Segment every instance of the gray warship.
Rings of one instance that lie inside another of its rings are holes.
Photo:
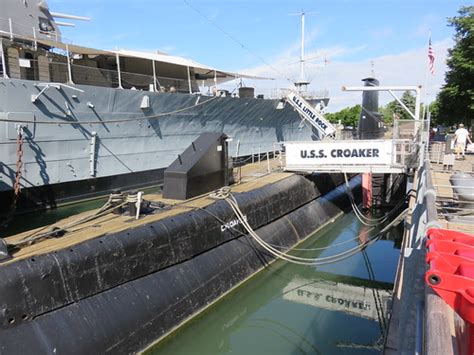
[[[59,26],[68,24],[57,20],[62,18],[77,20],[84,18],[50,11],[46,2],[37,0],[1,0],[0,9],[0,190],[1,208],[4,214],[14,207],[25,210],[52,207],[71,201],[96,197],[116,189],[132,189],[155,185],[162,181],[164,169],[203,132],[223,132],[232,139],[229,146],[230,153],[235,159],[272,151],[276,142],[295,140],[319,139],[318,132],[305,126],[295,109],[280,99],[255,98],[253,88],[240,87],[237,94],[216,90],[210,95],[200,94],[199,85],[216,88],[218,84],[246,76],[213,68],[188,59],[160,53],[147,53],[122,50],[112,51],[89,48],[69,43],[61,37]],[[312,102],[327,104],[328,98],[323,96]]]

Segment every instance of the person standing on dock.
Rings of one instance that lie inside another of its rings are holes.
[[[465,152],[466,144],[467,142],[472,143],[472,142],[469,136],[469,132],[465,129],[463,123],[459,124],[458,128],[455,132],[455,141],[456,147],[457,159],[460,159],[460,155],[462,155],[462,159],[465,159]]]

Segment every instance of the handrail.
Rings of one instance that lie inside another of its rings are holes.
[[[71,64],[73,83],[83,85],[90,85],[116,88],[119,86],[118,77],[118,72],[114,70],[78,64]],[[127,90],[132,88],[150,91],[150,85],[153,85],[154,77],[146,74],[134,73],[121,71],[122,79],[122,84]],[[160,91],[164,92],[172,87],[181,92],[189,92],[188,83],[186,79],[173,78],[162,76],[156,76],[157,81],[160,83]],[[50,79],[52,82],[67,83],[67,63],[63,62],[49,62],[50,74]],[[40,80],[40,71],[38,59],[28,59],[32,65],[29,69],[33,71],[34,80]]]
[[[34,42],[38,35],[44,36],[54,43],[63,44],[61,45],[68,44],[72,45],[73,41],[57,33],[51,34],[37,30],[33,27],[28,27],[17,22],[12,21],[11,18],[6,18],[0,17],[0,23],[2,22],[8,26],[10,30],[8,31],[0,30],[0,34],[4,34],[8,35],[11,39],[15,38],[32,40]],[[15,32],[15,28],[23,29],[26,34],[20,34],[22,33]],[[28,33],[30,35],[25,35]],[[61,38],[61,40],[58,39]]]

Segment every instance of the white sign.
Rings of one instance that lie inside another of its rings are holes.
[[[326,135],[329,135],[335,132],[334,128],[324,116],[311,106],[295,93],[292,92],[287,95],[287,99],[291,101],[291,103],[303,117],[314,124],[316,128],[322,132]]]
[[[285,143],[286,151],[286,169],[297,168],[324,166],[361,165],[390,165],[392,161],[392,141],[388,140],[361,140],[359,141],[321,142],[291,142]]]
[[[29,59],[27,59],[19,58],[19,66],[22,67],[27,68],[31,68],[31,63]]]

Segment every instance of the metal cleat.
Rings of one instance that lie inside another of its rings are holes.
[[[7,260],[11,259],[11,256],[9,252],[7,243],[3,240],[5,239],[0,238],[0,263]]]

